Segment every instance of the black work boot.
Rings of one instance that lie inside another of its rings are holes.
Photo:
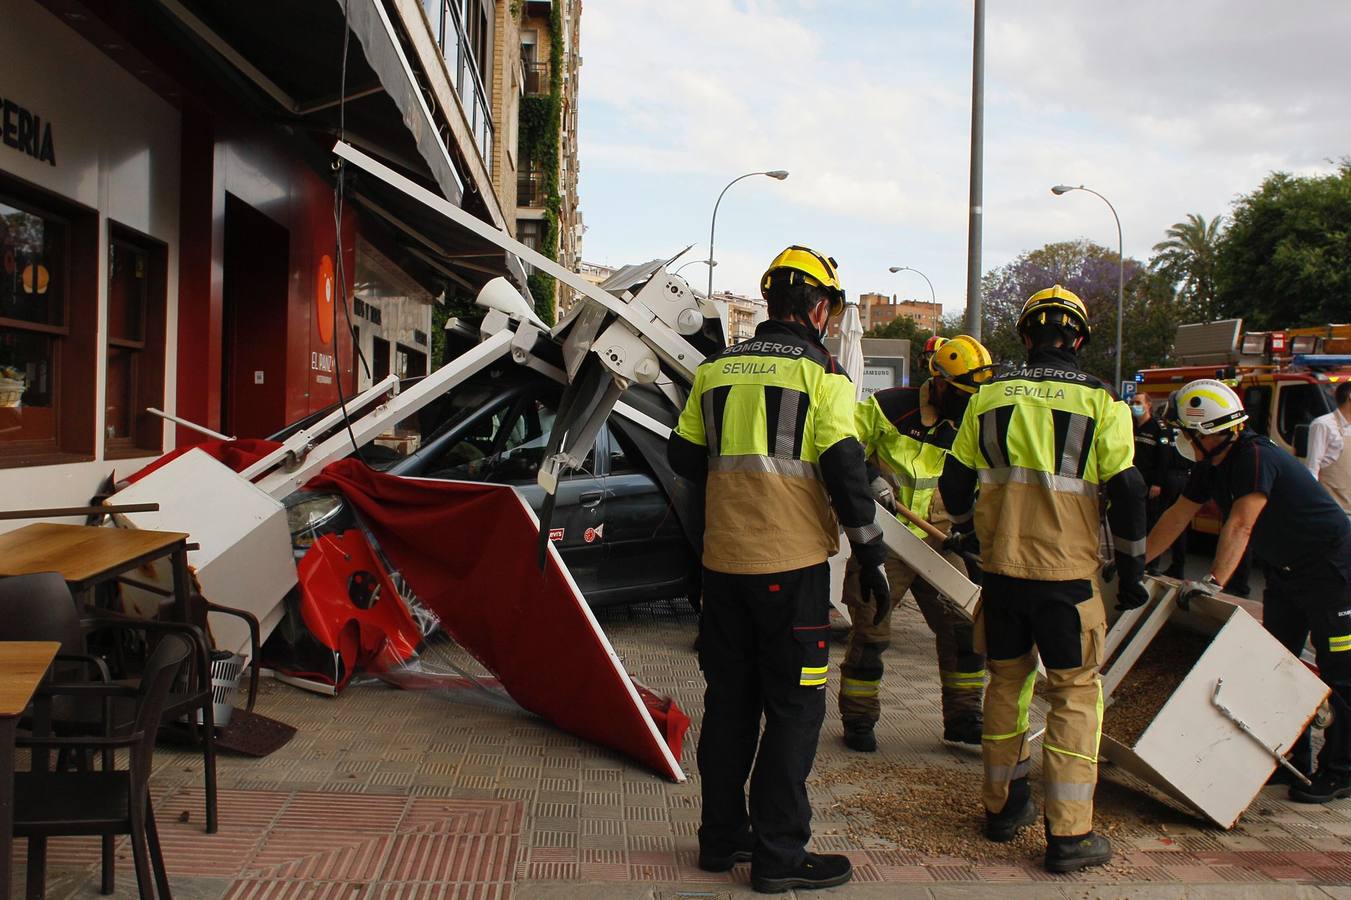
[[[790,890],[811,890],[837,886],[848,882],[852,876],[852,866],[848,858],[842,855],[820,855],[807,853],[803,861],[797,866],[787,872],[759,872],[752,868],[751,881],[754,890],[761,893],[780,893]]]
[[[698,862],[699,869],[710,872],[724,872],[733,868],[736,864],[750,861],[755,843],[754,833],[748,829],[740,834],[733,842],[727,845],[705,845],[701,840]]]
[[[984,834],[988,840],[998,843],[1006,843],[1014,840],[1021,829],[1034,823],[1038,816],[1036,807],[1029,795],[1021,805],[1012,807],[1008,805],[998,814],[992,814],[987,811],[987,817]]]
[[[1351,796],[1351,777],[1319,768],[1312,777],[1312,783],[1308,786],[1301,784],[1292,785],[1289,792],[1289,797],[1292,801],[1311,804],[1320,804]]]
[[[850,749],[860,752],[876,752],[877,744],[873,724],[869,722],[847,722],[844,725],[843,741]]]
[[[964,744],[980,747],[982,742],[982,719],[980,715],[972,716],[955,717],[952,721],[944,723],[943,741]]]
[[[987,819],[984,834],[987,839],[993,842],[1002,843],[1012,841],[1020,830],[1036,821],[1037,817],[1036,807],[1032,801],[1028,777],[1025,775],[1012,780],[1009,785],[1009,791],[1003,809],[998,813],[986,812]]]
[[[1048,837],[1044,866],[1047,871],[1055,873],[1067,873],[1088,867],[1102,865],[1110,861],[1112,854],[1110,841],[1106,838],[1090,832],[1085,835],[1074,837]]]

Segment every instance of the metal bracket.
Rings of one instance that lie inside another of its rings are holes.
[[[1213,705],[1223,716],[1234,724],[1245,734],[1251,738],[1274,758],[1278,764],[1282,766],[1303,784],[1307,786],[1311,785],[1311,780],[1296,767],[1286,759],[1278,744],[1276,748],[1268,747],[1256,733],[1241,719],[1228,708],[1220,699],[1220,694],[1224,679],[1220,678],[1216,680],[1211,700]]]

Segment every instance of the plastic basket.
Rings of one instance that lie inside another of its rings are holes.
[[[245,668],[245,656],[226,651],[212,650],[210,667],[214,725],[219,729],[229,725],[234,709],[233,700]],[[198,724],[202,724],[202,715],[199,710],[196,714]]]

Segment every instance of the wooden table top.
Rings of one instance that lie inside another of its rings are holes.
[[[0,535],[0,577],[49,571],[59,572],[68,582],[85,582],[132,560],[167,548],[188,538],[187,533],[46,523],[37,523]]]
[[[22,714],[61,646],[58,642],[36,641],[0,641],[0,717],[13,717]]]

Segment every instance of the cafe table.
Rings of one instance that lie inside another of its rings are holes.
[[[0,535],[0,577],[55,571],[67,581],[77,601],[84,605],[92,604],[94,589],[98,584],[112,580],[163,558],[171,559],[174,600],[172,617],[179,622],[188,622],[188,599],[191,588],[187,559],[188,533],[49,523],[32,524]]]
[[[59,650],[59,642],[25,641],[0,641],[0,900],[6,900],[10,897],[13,824],[15,749],[16,732],[21,717]]]

